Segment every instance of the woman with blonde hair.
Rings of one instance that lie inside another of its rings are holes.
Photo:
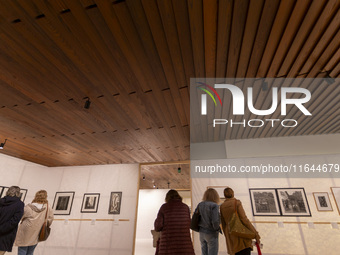
[[[46,190],[41,190],[36,192],[35,196],[31,204],[26,205],[24,209],[24,214],[20,223],[16,238],[15,245],[18,246],[18,255],[33,255],[34,250],[38,243],[38,239],[41,228],[46,218],[48,226],[51,225],[54,217],[53,212],[50,206],[48,205],[47,194]]]
[[[205,192],[202,199],[203,201],[199,203],[196,209],[201,216],[199,224],[199,234],[200,238],[201,248],[202,255],[217,255],[219,246],[218,243],[218,237],[220,230],[219,201],[220,202],[219,196],[216,190],[212,188],[208,188]]]
[[[235,236],[229,233],[229,223],[232,216],[236,211],[243,225],[253,232],[257,243],[260,244],[260,238],[259,234],[249,220],[246,215],[242,205],[241,201],[234,198],[234,191],[228,187],[224,189],[225,202],[220,206],[221,220],[224,233],[226,240],[228,254],[233,255],[250,255],[252,248],[252,239]]]

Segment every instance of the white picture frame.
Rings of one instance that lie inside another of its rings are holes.
[[[321,212],[328,211],[333,211],[333,210],[329,197],[328,192],[313,192],[314,199],[316,204],[317,210]]]
[[[56,192],[56,193],[53,204],[54,215],[70,215],[72,207],[74,196],[75,192]]]

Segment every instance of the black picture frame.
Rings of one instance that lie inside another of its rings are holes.
[[[120,214],[122,199],[122,192],[111,192],[110,199],[109,208],[108,213],[111,214]]]
[[[83,199],[81,209],[81,213],[97,213],[99,202],[100,197],[100,193],[85,193],[83,197]]]
[[[53,204],[54,215],[70,215],[74,198],[74,196],[75,192],[71,191],[72,192],[56,192]]]
[[[281,216],[281,211],[280,206],[278,200],[277,193],[275,188],[251,188],[253,189],[249,189],[251,203],[253,214],[253,216]]]
[[[301,216],[310,217],[311,213],[306,195],[304,188],[277,188],[277,194],[282,216]]]
[[[22,202],[24,202],[28,191],[27,189],[20,189],[20,198]]]
[[[0,186],[0,198],[3,198],[4,197],[6,192],[8,189],[8,187],[4,186]]]

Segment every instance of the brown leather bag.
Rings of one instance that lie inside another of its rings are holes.
[[[243,224],[238,215],[236,206],[237,201],[235,198],[235,211],[232,216],[229,222],[229,231],[230,235],[232,235],[243,238],[251,239],[255,238],[255,233],[251,230],[250,230],[245,226]]]
[[[48,211],[48,202],[47,204],[45,218],[44,222],[40,231],[38,239],[39,242],[44,241],[46,241],[50,234],[51,229],[49,225],[48,227],[47,217]]]

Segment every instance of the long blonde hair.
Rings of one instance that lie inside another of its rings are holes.
[[[218,194],[216,190],[212,188],[208,188],[205,192],[202,199],[204,201],[209,201],[214,202],[218,204],[220,201],[219,195]]]
[[[33,200],[32,199],[32,203],[35,203],[44,204],[48,203],[47,196],[47,191],[45,190],[40,190],[38,191],[37,191]]]

